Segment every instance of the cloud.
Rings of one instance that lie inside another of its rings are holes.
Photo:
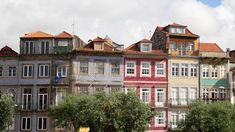
[[[56,34],[64,30],[72,33],[72,23],[75,22],[75,33],[86,41],[92,39],[98,35],[103,36],[108,35],[116,42],[124,44],[127,46],[143,38],[149,38],[151,33],[155,30],[156,26],[163,26],[173,22],[184,24],[193,32],[200,35],[200,42],[218,42],[223,49],[228,48],[235,49],[235,45],[233,43],[235,40],[235,0],[223,0],[220,6],[214,8],[204,4],[197,0],[147,0],[98,0],[46,0],[1,0],[0,9],[0,18],[2,18],[0,22],[0,46],[2,47],[7,44],[18,51],[19,47],[19,37],[25,33],[40,30],[50,33]]]

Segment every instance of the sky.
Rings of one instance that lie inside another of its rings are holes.
[[[149,38],[152,34],[157,26],[165,26],[168,24],[175,22],[183,25],[187,25],[190,30],[194,33],[200,35],[200,42],[210,42],[217,43],[225,50],[226,48],[235,49],[235,22],[235,0],[154,0],[1,0],[0,7],[0,47],[7,45],[18,51],[19,47],[19,37],[29,32],[42,31],[56,35],[63,31],[71,33],[73,32],[86,42],[90,39],[93,39],[97,36],[105,37],[107,35],[114,41],[125,45],[125,47],[138,41],[144,38]]]

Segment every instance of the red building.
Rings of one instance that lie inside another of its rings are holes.
[[[125,64],[124,83],[125,91],[127,92],[131,90],[135,90],[136,94],[139,95],[141,100],[146,103],[150,104],[152,110],[155,110],[159,112],[159,115],[155,116],[151,121],[150,126],[151,131],[157,130],[161,130],[163,131],[167,130],[167,121],[168,117],[167,106],[167,98],[168,93],[167,89],[168,85],[167,68],[168,67],[167,60],[167,54],[162,50],[157,49],[150,40],[144,39],[128,47],[124,51],[124,60]]]

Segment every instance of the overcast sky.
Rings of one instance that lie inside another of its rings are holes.
[[[28,32],[33,32],[38,30],[53,34],[57,34],[64,30],[71,33],[73,28],[71,26],[74,22],[74,32],[85,41],[90,39],[94,39],[97,35],[103,37],[109,35],[115,42],[124,44],[127,46],[143,38],[149,38],[157,26],[164,26],[170,23],[176,22],[187,26],[194,33],[200,35],[200,42],[216,42],[224,49],[228,48],[235,49],[235,0],[223,0],[217,4],[210,3],[197,0],[1,0],[0,5],[0,46],[2,47],[8,45],[18,52],[19,46],[19,37]]]

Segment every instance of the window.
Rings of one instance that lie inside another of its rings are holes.
[[[58,46],[68,46],[68,41],[58,41]]]
[[[188,64],[182,64],[181,67],[181,76],[188,76]]]
[[[11,77],[15,77],[16,75],[16,67],[14,66],[9,66],[8,69],[8,76]]]
[[[188,99],[188,89],[186,88],[181,88],[180,91],[180,96],[181,100],[179,101],[181,101],[181,105],[187,105]]]
[[[221,100],[225,100],[226,98],[226,91],[224,87],[220,87],[222,88],[219,88],[219,94],[221,95],[219,95]]]
[[[33,65],[23,65],[23,77],[32,77],[33,75]]]
[[[41,54],[49,54],[49,42],[47,41],[42,41],[41,44]]]
[[[127,87],[126,86],[125,91],[126,94],[130,92],[135,92],[135,87]]]
[[[102,43],[97,43],[97,41],[94,45],[94,49],[97,50],[103,50],[104,48],[104,44]]]
[[[179,76],[179,64],[177,63],[173,63],[172,66],[172,76]]]
[[[95,90],[98,92],[106,90],[103,88],[105,87],[95,87]]]
[[[88,75],[88,71],[89,67],[88,69],[89,65],[88,61],[85,61],[81,60],[80,63],[80,74],[84,75]]]
[[[47,110],[48,108],[48,95],[47,88],[41,88],[39,89],[38,100],[38,109],[41,110]]]
[[[184,112],[183,111],[180,115],[180,119],[178,120],[182,121],[185,121],[186,117],[186,113]]]
[[[176,28],[172,27],[170,29],[169,27],[169,32],[172,33],[176,33]]]
[[[160,126],[161,126],[165,125],[164,112],[160,112],[155,118],[155,127]]]
[[[31,118],[29,117],[22,117],[21,124],[21,130],[30,130],[31,128]]]
[[[213,102],[217,101],[218,97],[218,89],[217,88],[213,88],[211,93],[211,97],[212,101]]]
[[[155,94],[156,92],[155,96],[156,94],[155,100],[156,98],[156,106],[162,106],[160,107],[164,106],[164,90],[162,89],[156,89],[156,90]]]
[[[105,64],[104,66],[105,63],[101,61],[98,61],[94,64],[96,64],[96,74],[100,75],[104,75],[105,67],[104,68]]]
[[[203,78],[208,78],[209,76],[209,70],[208,65],[203,65],[202,68],[203,76],[202,74]]]
[[[57,69],[57,75],[61,76],[62,77],[67,77],[67,67],[65,66],[58,66]]]
[[[135,70],[136,64],[136,62],[132,61],[127,61],[126,64],[126,74],[129,75],[135,75],[135,71],[136,69]]]
[[[190,101],[196,100],[197,98],[197,89],[195,88],[190,88]]]
[[[80,86],[82,87],[79,87],[79,93],[82,94],[88,94],[89,92],[89,88],[84,86]]]
[[[225,77],[226,70],[224,65],[221,65],[220,70],[220,77],[223,78]]]
[[[188,45],[189,51],[194,51],[194,43],[193,42],[189,42]]]
[[[202,90],[203,94],[203,98],[204,102],[208,102],[209,100],[209,89],[207,88],[203,88],[203,92]]]
[[[185,55],[185,43],[184,42],[180,42],[178,43],[179,55],[183,56],[181,55]]]
[[[142,88],[141,91],[141,98],[144,103],[150,103],[150,89],[148,88]]]
[[[47,128],[47,117],[38,117],[37,125],[37,129],[40,130],[46,130]]]
[[[165,62],[156,62],[156,71],[155,69],[156,73],[155,72],[156,76],[165,76]]]
[[[58,104],[62,99],[63,95],[63,90],[60,88],[56,88],[56,95],[55,102],[57,106]]]
[[[39,65],[39,77],[49,77],[49,65]]]
[[[151,76],[151,66],[150,62],[141,62],[141,75],[144,76]]]
[[[32,54],[33,52],[33,45],[34,45],[32,41],[26,41],[25,44],[25,54]]]
[[[23,110],[31,110],[32,102],[32,93],[31,88],[24,88],[23,91],[23,95],[22,99],[23,105]]]
[[[191,77],[197,77],[197,64],[191,64],[191,68],[190,66],[191,70]]]
[[[217,71],[217,67],[215,66],[210,67],[213,69],[211,69],[212,71],[212,76],[210,77],[214,78],[217,78],[218,76]]]
[[[150,43],[145,43],[143,44],[142,42],[141,47],[141,52],[148,52],[152,50],[152,44]]]
[[[178,120],[179,117],[177,112],[172,112],[171,115],[171,127],[174,128],[172,129],[177,128],[178,121],[179,119]]]
[[[3,68],[4,67],[0,66],[0,77],[4,76],[3,75]]]
[[[184,33],[184,29],[182,28],[178,28],[180,27],[176,28],[176,32],[181,34]]]
[[[16,101],[16,93],[14,89],[9,89],[8,91],[8,95],[9,93],[11,97],[12,95],[12,99],[15,103]]]
[[[175,51],[176,49],[176,43],[175,42],[171,42],[170,41],[169,48],[171,51]]]
[[[120,75],[120,63],[118,62],[111,62],[111,75]]]
[[[178,105],[178,88],[172,88],[171,91],[171,100],[173,105]]]

